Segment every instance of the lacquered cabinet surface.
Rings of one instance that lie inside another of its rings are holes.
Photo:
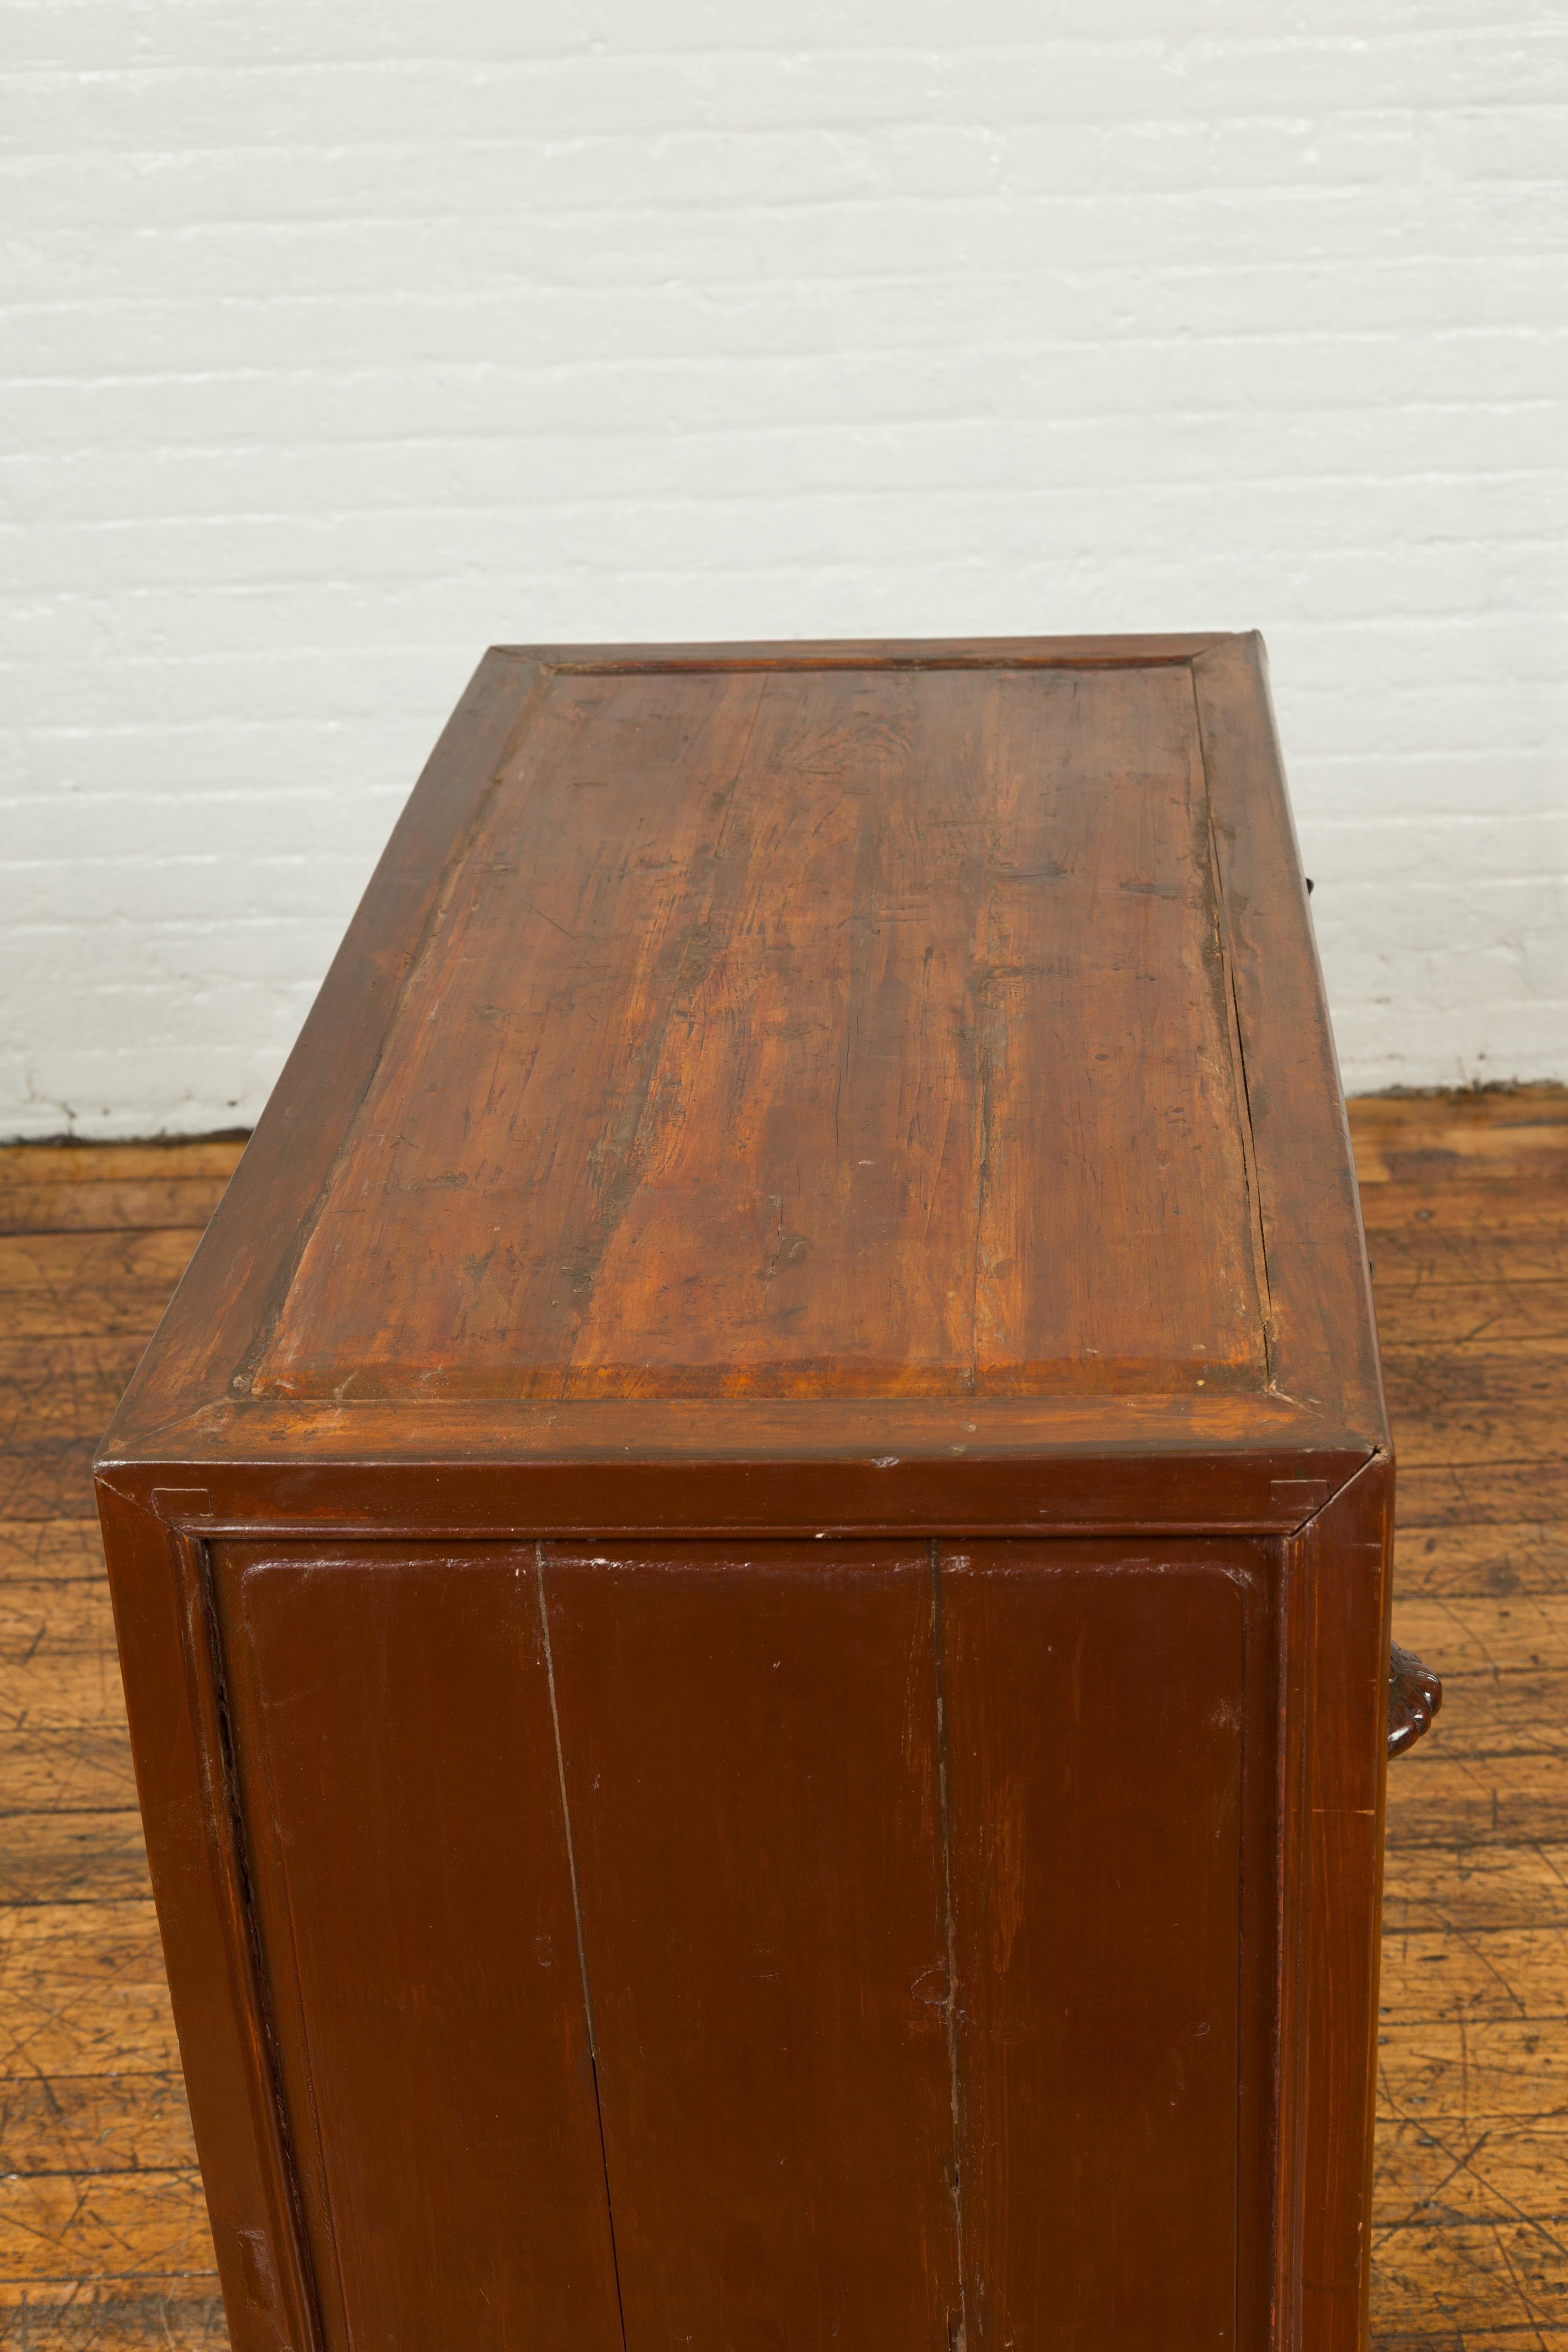
[[[860,646],[500,649],[487,657],[405,811],[276,1094],[101,1449],[98,1478],[150,1857],[229,2320],[237,2352],[1359,2352],[1364,2335],[1393,1478],[1344,1113],[1257,639],[1204,636]]]
[[[276,2020],[281,2088],[328,2342],[388,2347],[434,2340],[585,2347],[619,2343],[614,2268],[545,1655],[530,1564],[353,1553],[293,1559],[223,1551],[214,1571],[236,1769],[268,2007]]]
[[[1241,2257],[1268,2159],[1268,2114],[1258,2091],[1268,2067],[1273,1991],[1269,1979],[1275,1754],[1274,1615],[1266,1559],[1244,1546],[1068,1563],[1040,1546],[987,1542],[954,1557],[943,1579],[970,2306],[979,2344],[1207,2346],[1258,2339],[1260,2277]]]
[[[439,2328],[472,2345],[618,2342],[617,2294],[630,2340],[948,2343],[964,2316],[975,2343],[1208,2345],[1237,2340],[1242,2181],[1267,2166],[1275,1616],[1262,1548],[1186,1544],[1121,1558],[1079,1543],[623,1546],[595,1556],[555,1546],[474,1553],[220,1548],[213,1576],[234,1759],[266,1985],[328,2342],[395,2346]],[[1108,1771],[1109,1756],[1142,1749],[1146,1773]],[[1105,2253],[1063,2300],[1086,2242]]]
[[[555,1675],[600,2079],[606,2159],[628,2341],[820,2344],[884,2340],[942,2347],[958,2305],[951,2189],[952,2099],[945,2033],[945,1904],[932,1639],[932,1571],[923,1546],[808,1545],[545,1552],[541,1575]]]

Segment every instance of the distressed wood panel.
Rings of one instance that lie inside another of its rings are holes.
[[[0,1515],[12,1521],[56,1519],[82,1514],[92,1501],[91,1464],[95,1442],[86,1435],[59,1435],[37,1438],[28,1433],[0,1453]]]
[[[26,1721],[13,1730],[0,1730],[0,1811],[31,1812],[43,1809],[100,1811],[136,1806],[138,1800],[122,1701],[120,1711],[100,1723],[77,1723],[62,1727],[42,1727]]]
[[[184,1229],[198,1234],[209,1220],[226,1185],[226,1176],[193,1179],[132,1179],[68,1184],[52,1182],[0,1184],[0,1235],[95,1231]]]
[[[1542,1462],[1495,1462],[1485,1464],[1412,1465],[1402,1461],[1398,1478],[1398,1507],[1401,1523],[1408,1529],[1457,1526],[1508,1525],[1532,1519],[1558,1523],[1568,1521],[1568,1461],[1560,1453],[1556,1459]]]
[[[1382,1285],[1375,1292],[1378,1326],[1384,1345],[1391,1349],[1421,1345],[1459,1349],[1480,1342],[1562,1339],[1568,1334],[1568,1280],[1546,1279],[1414,1286]]]
[[[43,1737],[69,1727],[105,1728],[121,1724],[126,1717],[118,1660],[112,1652],[87,1649],[79,1655],[38,1656],[0,1667],[0,1738],[26,1728]],[[11,1798],[12,1790],[0,1791],[0,1806]]]
[[[150,1336],[195,1249],[200,1233],[176,1230],[0,1236],[0,1295],[5,1298],[9,1337],[130,1334]]]
[[[1568,1525],[1538,1520],[1510,1525],[1458,1525],[1422,1529],[1405,1526],[1396,1538],[1394,1579],[1395,1608],[1403,1618],[1406,1602],[1417,1597],[1445,1598],[1504,1597],[1518,1593],[1568,1592]]]
[[[86,2273],[112,2271],[121,2277],[211,2270],[211,2240],[199,2171],[193,2166],[182,2169],[62,2174],[22,2179],[0,2179],[0,2277],[12,2286],[70,2280]]]
[[[0,2147],[4,2147],[6,2169],[19,2174],[64,2172],[74,2174],[189,2170],[197,2162],[183,2079],[178,2071],[76,2075],[28,2075],[0,2078]]]
[[[48,1519],[0,1521],[0,1591],[11,1582],[70,1581],[84,1579],[107,1581],[101,1538],[96,1516]]]
[[[78,1515],[92,1506],[91,1465],[96,1444],[143,1349],[142,1337],[6,1338],[0,1338],[0,1504],[10,1524],[59,1512]],[[0,1292],[0,1314],[7,1311]]]
[[[139,1812],[130,1809],[74,1813],[52,1810],[0,1816],[0,1904],[138,1899],[151,1894],[144,1842]]]
[[[1568,2017],[1456,2021],[1405,2020],[1391,2014],[1384,2017],[1379,2034],[1380,2112],[1386,2117],[1440,2117],[1457,2120],[1504,2116],[1518,2119],[1568,2116]]]
[[[1404,1291],[1456,1286],[1476,1289],[1492,1286],[1568,1281],[1568,1224],[1550,1225],[1542,1222],[1528,1222],[1515,1231],[1494,1232],[1468,1226],[1452,1232],[1427,1225],[1368,1231],[1367,1239],[1375,1296],[1380,1304]],[[1562,1187],[1554,1185],[1561,1217]]]
[[[1455,1348],[1390,1346],[1384,1352],[1384,1378],[1391,1406],[1408,1414],[1473,1401],[1510,1408],[1568,1402],[1568,1338],[1529,1340],[1479,1340]]]
[[[1490,2118],[1457,2128],[1422,2119],[1392,2125],[1379,2137],[1376,2178],[1381,2227],[1388,2231],[1402,2222],[1447,2223],[1489,2220],[1501,2212],[1568,2226],[1568,2118],[1535,2118],[1519,2125]]]
[[[6,1328],[0,1338],[0,1444],[8,1448],[18,1442],[54,1434],[100,1436],[106,1398],[110,1413],[143,1349],[141,1336],[89,1334],[71,1337],[19,1337]]]
[[[1358,1178],[1364,1188],[1388,1181],[1418,1183],[1447,1179],[1568,1176],[1568,1130],[1562,1086],[1545,1083],[1476,1092],[1430,1096],[1363,1097],[1349,1107]]]
[[[1396,1925],[1384,1945],[1381,1992],[1382,2007],[1405,2021],[1483,2018],[1531,2018],[1568,2014],[1568,1927],[1512,1927],[1477,1932],[1468,1929],[1408,1930]]]
[[[1568,1844],[1507,1845],[1481,1843],[1452,1848],[1414,1843],[1392,1848],[1385,1863],[1385,1934],[1392,1935],[1412,1929],[1473,1935],[1494,1927],[1568,1927]]]
[[[1519,2352],[1537,2352],[1538,2335],[1527,2332],[1545,2327],[1568,2328],[1568,2248],[1559,2229],[1499,2213],[1481,2223],[1417,2226],[1396,2223],[1373,2231],[1373,2327],[1392,2317],[1403,2331],[1459,2329],[1464,2352],[1469,2352],[1475,2329],[1519,2329]]]
[[[16,1669],[37,1658],[73,1659],[87,1652],[106,1654],[114,1654],[113,1619],[107,1580],[99,1577],[65,1580],[14,1577],[0,1585],[0,1669]]]
[[[0,1194],[45,1187],[56,1193],[105,1183],[227,1181],[246,1147],[244,1136],[145,1143],[63,1144],[26,1144],[0,1146]]]
[[[207,2270],[171,2279],[124,2278],[104,2273],[0,2291],[0,2344],[16,2352],[227,2352],[229,2339],[215,2273]]]
[[[1481,2329],[1449,2322],[1436,2333],[1412,2333],[1380,2323],[1379,2311],[1383,2290],[1374,2286],[1374,2304],[1370,2341],[1373,2352],[1568,2352],[1568,2329],[1540,2327],[1531,2322],[1519,2323],[1500,2330]],[[1392,2317],[1398,2317],[1398,2295],[1391,2292],[1386,2296]]]
[[[362,1393],[622,1396],[1191,1392],[1196,1380],[1260,1389],[1267,1376],[1239,1098],[1215,909],[1218,886],[1194,683],[1178,667],[552,674],[464,850],[463,886],[409,966],[395,1049],[379,1057],[255,1378],[258,1393],[329,1397],[348,1375]],[[365,1283],[355,1270],[418,1261],[419,1284]],[[461,1188],[445,1183],[455,1127],[472,1150]],[[1202,1249],[1161,1246],[1172,1231],[1202,1233]],[[1132,1290],[1113,1271],[1134,1256],[1143,1271]]]
[[[1468,1233],[1482,1240],[1499,1240],[1532,1232],[1560,1234],[1568,1225],[1568,1182],[1561,1172],[1541,1176],[1491,1176],[1479,1171],[1472,1176],[1411,1182],[1376,1182],[1362,1186],[1363,1222],[1369,1239],[1408,1233],[1412,1242]],[[1352,1129],[1358,1107],[1351,1105]]]
[[[1563,1406],[1552,1401],[1513,1405],[1490,1405],[1461,1397],[1441,1405],[1407,1406],[1397,1423],[1401,1464],[1413,1474],[1435,1467],[1462,1475],[1468,1468],[1485,1469],[1495,1460],[1515,1469],[1539,1464],[1556,1471],[1562,1467]]]
[[[151,1901],[20,1906],[0,1910],[0,2076],[170,2072],[179,2062],[156,1917]]]
[[[1470,1685],[1476,1678],[1520,1672],[1568,1669],[1568,1589],[1500,1596],[1401,1596],[1395,1601],[1398,1637],[1420,1651],[1424,1643],[1435,1652],[1444,1650],[1457,1661],[1447,1671],[1456,1684]]]
[[[1399,1772],[1389,1775],[1387,1819],[1388,1845],[1414,1844],[1461,1848],[1481,1842],[1555,1843],[1568,1840],[1568,1774],[1559,1755],[1552,1752],[1510,1753],[1495,1757],[1474,1757],[1456,1752],[1433,1738],[1430,1755],[1416,1753],[1401,1760]]]

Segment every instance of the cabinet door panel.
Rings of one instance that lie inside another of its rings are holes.
[[[293,2146],[330,2347],[373,2352],[462,2345],[465,2352],[620,2352],[612,2253],[533,1559],[260,1559],[220,1550],[216,1580],[237,1769],[263,1960]]]
[[[934,1580],[928,1548],[776,1543],[752,1552],[618,1547],[613,1558],[547,1555],[544,1574],[628,2345],[636,2347],[775,2347],[786,2352],[948,2352],[958,2313],[945,1917],[932,1639]]]
[[[1173,1545],[1159,1559],[1111,1559],[1082,1544],[1001,1542],[945,1551],[868,1544],[648,1545],[454,1558],[216,1549],[215,1578],[230,1728],[262,1968],[330,2352],[402,2352],[410,2341],[601,2352],[644,2346],[906,2348],[1180,2352],[1258,2342],[1268,2218],[1276,1757],[1268,1590],[1255,1547]]]
[[[1269,1969],[1266,1917],[1244,1998],[1243,1847],[1248,1607],[1247,1586],[1219,1565],[1066,1564],[1058,1549],[998,1542],[943,1557],[942,1616],[962,2076],[965,2264],[972,2345],[983,2352],[1028,2346],[1053,2352],[1211,2352],[1237,2342],[1242,2053]]]

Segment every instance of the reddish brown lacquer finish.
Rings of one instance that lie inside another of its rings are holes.
[[[935,1584],[926,1545],[793,1543],[754,1548],[622,1546],[607,1556],[545,1547],[542,1578],[554,1664],[627,2342],[945,2346],[959,2297],[952,2201],[953,2123],[946,2018],[948,1975],[933,1635]]]
[[[1349,1144],[1258,639],[1202,637],[531,650],[488,655],[411,801],[241,1166],[104,1443],[98,1474],[150,1853],[231,2328],[238,2352],[404,2352],[404,2347],[942,2352],[1355,2352],[1363,2340],[1392,1475]]]

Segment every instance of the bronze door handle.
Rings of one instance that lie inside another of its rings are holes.
[[[1441,1678],[1409,1652],[1395,1643],[1391,1645],[1387,1715],[1387,1753],[1390,1760],[1406,1751],[1426,1732],[1442,1706]]]

